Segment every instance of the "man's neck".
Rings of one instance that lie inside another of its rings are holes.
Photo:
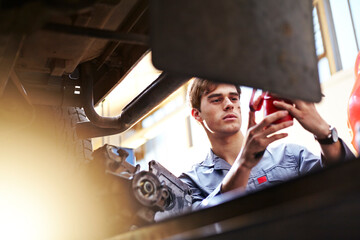
[[[242,147],[244,137],[240,130],[237,134],[235,134],[228,136],[214,137],[216,136],[209,136],[210,144],[211,142],[212,151],[218,156],[222,158],[226,161],[231,165],[233,164],[240,151]]]

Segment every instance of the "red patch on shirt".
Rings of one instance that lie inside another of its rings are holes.
[[[257,178],[258,183],[261,184],[267,181],[267,180],[266,176],[262,176],[262,177]]]

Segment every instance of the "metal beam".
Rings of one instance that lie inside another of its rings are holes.
[[[135,25],[139,23],[141,18],[144,18],[149,6],[149,4],[148,0],[142,0],[137,3],[137,4],[129,14],[128,16],[122,24],[118,27],[116,31],[128,33],[129,32],[135,27]],[[120,42],[116,41],[118,42],[110,42],[104,51],[102,55],[98,58],[99,64],[97,68],[99,70],[108,59],[111,55],[119,46]]]
[[[0,95],[1,97],[3,93],[6,86],[11,73],[12,73],[21,48],[24,41],[25,37],[24,35],[20,35],[14,34],[16,35],[10,35],[8,39],[7,45],[5,49],[4,53],[0,59]]]
[[[15,71],[12,71],[10,75],[11,75],[10,77],[11,79],[14,83],[17,88],[28,104],[32,105],[32,103],[25,88],[24,87]]]
[[[74,35],[104,39],[122,42],[123,43],[139,45],[149,45],[149,37],[145,35],[140,34],[128,33],[123,33],[107,30],[94,28],[74,26],[54,23],[49,23],[44,26],[44,30],[57,32]]]

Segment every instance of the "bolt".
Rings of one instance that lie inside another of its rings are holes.
[[[148,180],[145,180],[141,182],[141,190],[144,195],[149,195],[153,194],[153,193],[155,189],[154,185],[153,184],[153,183]]]

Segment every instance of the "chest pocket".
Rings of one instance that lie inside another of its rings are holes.
[[[299,176],[299,174],[296,166],[280,166],[278,165],[266,171],[266,175],[267,179],[270,183],[284,182],[292,178]]]
[[[270,186],[274,185],[278,183],[285,182],[290,179],[298,176],[299,175],[297,166],[284,166],[278,165],[266,170],[261,173],[256,174],[256,175],[249,179],[247,190],[250,191],[263,189]]]

